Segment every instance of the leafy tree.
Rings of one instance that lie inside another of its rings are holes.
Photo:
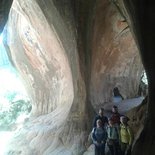
[[[32,107],[29,101],[22,100],[18,100],[14,102],[12,102],[11,101],[10,106],[9,110],[5,110],[7,109],[0,111],[0,130],[10,130],[15,124],[18,117],[24,114],[29,114],[31,110]]]

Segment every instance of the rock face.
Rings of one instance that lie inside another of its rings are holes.
[[[134,134],[134,143],[136,142],[139,137],[141,133],[144,128],[145,119],[147,115],[146,116],[147,103],[148,97],[145,97],[145,98],[140,105],[135,107],[131,110],[127,112],[127,115],[130,119],[129,124],[132,129],[132,130]]]
[[[18,1],[14,0],[7,25],[8,44],[14,64],[21,74],[22,75],[29,94],[32,100],[32,118],[24,129],[17,136],[13,142],[17,147],[12,144],[9,151],[18,154],[18,153],[27,155],[34,154],[32,155],[55,154],[71,154],[73,150],[77,155],[84,150],[81,146],[85,147],[83,143],[85,139],[83,134],[86,130],[85,119],[85,100],[86,96],[85,89],[85,85],[80,73],[77,49],[76,33],[74,25],[73,14],[69,10],[70,3],[66,3],[64,14],[65,18],[62,18],[60,13],[55,6],[53,1],[45,1],[47,2],[39,1],[38,2],[32,1]],[[63,5],[59,7],[62,9]]]
[[[114,87],[118,87],[121,93],[124,98],[130,98],[135,97],[138,91],[138,82],[140,78],[142,70],[142,67],[138,51],[132,36],[127,22],[121,14],[117,10],[116,6],[108,1],[98,1],[95,8],[92,39],[92,50],[91,73],[91,80],[90,84],[91,100],[93,105],[97,108],[98,106],[111,101],[113,95],[113,91]]]
[[[155,107],[155,103],[154,105],[155,99],[154,92],[155,88],[154,77],[155,79],[155,74],[154,70],[155,62],[154,52],[155,48],[154,44],[155,32],[154,25],[155,27],[155,17],[154,15],[155,5],[153,5],[153,1],[145,2],[147,1],[137,1],[139,0],[131,1],[127,0],[125,3],[129,17],[128,19],[131,21],[131,26],[136,38],[136,41],[138,45],[141,52],[142,61],[148,77],[149,88],[148,89],[149,94],[148,98],[147,111],[147,117],[145,121],[144,128],[140,135],[139,139],[136,142],[133,149],[133,155],[141,154],[142,155],[147,155],[145,154],[153,155],[155,151],[155,146],[154,148],[155,140],[155,136],[154,132],[155,124],[154,126],[155,118],[154,111]]]
[[[82,0],[75,1],[37,0],[14,0],[10,13],[8,22],[4,32],[7,36],[7,45],[10,52],[11,58],[15,66],[19,70],[32,101],[32,111],[30,119],[24,126],[15,136],[7,151],[11,154],[32,155],[55,155],[59,154],[74,155],[79,155],[84,153],[86,140],[91,127],[93,111],[106,103],[111,101],[113,88],[117,86],[124,97],[129,98],[137,95],[140,76],[143,69],[137,49],[127,23],[120,14],[117,7],[108,0],[94,2],[93,0],[84,1]]]

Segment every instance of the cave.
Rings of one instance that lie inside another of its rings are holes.
[[[137,97],[141,74],[145,70],[148,80],[148,99],[143,101],[141,105],[130,110],[129,115],[134,122],[136,115],[140,114],[138,121],[139,125],[137,129],[138,130],[134,144],[132,148],[132,155],[154,155],[155,149],[154,145],[155,141],[154,124],[155,117],[154,112],[154,93],[155,87],[154,80],[155,74],[154,70],[155,62],[154,52],[155,26],[155,6],[151,1],[125,0],[127,1],[119,0],[56,0],[2,0],[0,3],[0,31],[5,37],[4,44],[10,60],[21,75],[32,104],[31,116],[25,123],[23,127],[16,133],[8,146],[7,151],[7,155],[81,155],[86,153],[89,134],[91,130],[93,118],[99,107],[103,106],[108,107],[112,101],[113,89],[117,87],[124,99],[128,99]]]

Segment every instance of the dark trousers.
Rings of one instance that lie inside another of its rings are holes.
[[[120,149],[119,142],[114,140],[113,139],[113,143],[110,145],[108,145],[110,152],[111,155],[120,155]]]
[[[120,155],[131,155],[131,147],[129,147],[129,145],[125,143],[121,143],[121,150],[122,154]]]
[[[100,145],[95,145],[95,155],[105,155],[105,144],[98,144]]]

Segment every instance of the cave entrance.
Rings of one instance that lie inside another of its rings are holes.
[[[142,72],[142,73],[139,86],[138,93],[139,96],[145,96],[143,97],[147,96],[148,92],[148,82],[145,70]]]
[[[0,139],[1,147],[0,154],[4,154],[5,151],[7,147],[9,141],[16,131],[22,127],[24,122],[29,116],[31,109],[30,99],[29,99],[23,84],[20,79],[18,72],[13,66],[10,61],[4,46],[3,38],[3,34],[1,34],[0,39]]]
[[[31,109],[30,99],[29,99],[23,84],[22,83],[20,79],[19,75],[17,71],[13,66],[10,61],[4,46],[3,39],[3,33],[0,37],[0,83],[0,131],[2,132],[7,131],[11,131],[15,130],[20,127],[26,118],[28,118],[30,113]]]

